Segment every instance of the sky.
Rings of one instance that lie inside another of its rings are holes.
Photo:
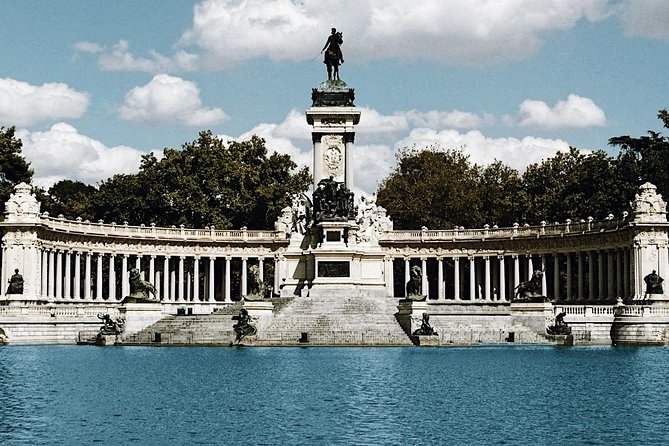
[[[328,78],[320,52],[333,26],[343,32],[341,79],[356,90],[356,106],[363,110],[354,148],[355,190],[372,194],[395,167],[399,149],[433,147],[462,149],[478,165],[500,160],[522,172],[527,166],[572,147],[618,153],[608,145],[609,137],[663,130],[656,111],[669,107],[669,1],[663,0],[253,0],[67,1],[3,0],[0,15],[0,127],[16,126],[24,152],[35,171],[34,183],[46,187],[63,178],[95,184],[117,173],[137,172],[141,155],[196,140],[199,132],[208,129],[226,139],[245,139],[254,134],[265,137],[269,150],[290,154],[298,164],[311,166],[311,137],[303,112],[310,107],[311,89]]]

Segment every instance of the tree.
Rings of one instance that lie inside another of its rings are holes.
[[[65,180],[61,180],[48,189],[48,196],[42,203],[42,209],[48,211],[51,216],[63,215],[69,219],[74,219],[80,217],[85,220],[93,220],[95,217],[95,209],[94,205],[98,191],[95,187],[79,181]]]
[[[645,182],[650,182],[656,185],[659,193],[665,197],[669,197],[669,160],[669,140],[660,133],[649,130],[647,136],[633,137],[627,135],[610,138],[609,144],[620,148],[619,161],[627,167],[631,175],[636,175],[637,186]],[[658,111],[658,118],[662,121],[665,128],[669,128],[669,114],[666,109]]]
[[[24,182],[29,184],[32,180],[33,172],[30,165],[21,154],[22,148],[22,141],[15,137],[15,127],[13,126],[8,128],[0,127],[0,203],[4,205],[13,191],[15,185]]]
[[[207,130],[200,133],[197,140],[183,145],[181,150],[166,148],[160,161],[151,154],[143,156],[139,173],[132,175],[116,175],[101,183],[96,201],[98,218],[119,222],[127,221],[132,224],[185,225],[199,227],[214,225],[218,228],[237,228],[245,226],[251,229],[267,229],[272,227],[282,208],[290,204],[290,196],[306,190],[311,181],[307,168],[296,171],[296,165],[288,155],[273,154],[268,157],[264,139],[254,136],[248,141],[226,143]]]
[[[436,146],[423,150],[403,149],[397,156],[398,164],[396,168],[379,186],[377,200],[378,204],[386,208],[391,216],[397,229],[413,229],[425,226],[432,228],[452,228],[455,224],[470,227],[481,224],[477,188],[480,168],[470,163],[468,157],[458,150],[444,150]]]
[[[568,218],[574,220],[591,216],[601,219],[610,213],[618,215],[629,208],[629,202],[638,186],[623,168],[624,164],[602,151],[586,153],[572,147],[569,152],[558,152],[554,157],[529,166],[523,176],[523,188],[527,196],[526,208],[522,215],[524,221],[535,224],[540,221],[563,221]]]

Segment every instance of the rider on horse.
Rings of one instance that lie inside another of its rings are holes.
[[[324,62],[327,66],[328,74],[328,80],[332,80],[332,67],[334,67],[334,76],[336,80],[339,80],[339,72],[338,68],[340,64],[344,62],[340,46],[343,42],[343,37],[341,32],[337,32],[336,28],[332,28],[331,33],[321,52],[321,53],[325,52]]]

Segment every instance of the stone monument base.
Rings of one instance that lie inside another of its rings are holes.
[[[419,346],[440,346],[440,340],[438,335],[416,335],[411,337],[414,345]]]
[[[140,331],[156,322],[164,317],[162,310],[162,304],[158,302],[154,303],[128,303],[119,307],[119,312],[121,317],[125,318],[125,327],[123,335],[127,336]]]
[[[569,334],[570,335],[547,335],[548,340],[555,343],[555,345],[562,346],[573,346],[574,344],[574,339],[573,335]]]
[[[98,334],[95,339],[95,345],[100,346],[115,345],[118,341],[118,335],[108,335]]]

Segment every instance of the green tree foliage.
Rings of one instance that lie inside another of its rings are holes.
[[[13,190],[15,185],[21,182],[31,183],[33,171],[30,167],[30,163],[25,160],[21,153],[22,149],[22,141],[15,137],[15,127],[13,126],[8,128],[0,127],[0,203],[4,204],[8,199]]]
[[[586,153],[572,147],[569,152],[559,152],[553,157],[529,166],[523,175],[498,160],[484,167],[471,164],[467,156],[456,150],[443,150],[433,147],[422,151],[404,150],[398,156],[398,167],[382,183],[378,191],[378,202],[387,209],[398,229],[415,229],[425,226],[432,228],[451,228],[455,225],[469,227],[481,227],[485,225],[511,226],[514,222],[536,224],[542,221],[564,221],[568,218],[575,220],[588,217],[603,218],[610,213],[617,215],[628,209],[639,183],[634,172],[636,167],[620,159],[614,158],[601,151]]]
[[[419,228],[424,225],[430,228],[451,228],[455,225],[473,226],[479,223],[480,213],[478,208],[479,196],[477,188],[480,174],[479,167],[470,163],[468,157],[458,150],[441,150],[438,146],[419,151],[410,149],[402,150],[397,156],[398,166],[381,184],[378,191],[377,202],[388,210],[393,219],[396,228]]]
[[[43,210],[48,211],[51,216],[63,215],[67,218],[72,219],[79,217],[83,219],[93,220],[95,217],[95,201],[97,190],[94,186],[88,185],[79,181],[65,180],[61,180],[48,189],[48,196],[44,197],[42,203]]]
[[[536,224],[542,220],[551,221],[563,221],[568,218],[573,220],[590,217],[602,218],[609,214],[619,215],[629,208],[629,202],[633,197],[638,185],[628,169],[623,168],[624,164],[600,150],[589,154],[572,147],[569,152],[559,152],[553,157],[529,166],[523,176],[523,189],[528,198],[524,214],[518,216],[519,220]]]
[[[226,143],[207,130],[200,133],[197,140],[183,145],[181,150],[166,148],[160,161],[153,155],[143,156],[139,173],[132,175],[116,175],[100,184],[99,191],[96,198],[98,218],[119,223],[127,220],[131,224],[183,225],[195,227],[214,225],[218,228],[237,228],[245,226],[251,229],[271,228],[281,209],[290,203],[290,195],[306,190],[311,180],[306,168],[294,173],[296,165],[288,155],[273,154],[268,156],[264,140],[256,136],[247,141]]]
[[[648,181],[656,185],[659,193],[669,198],[669,144],[669,140],[660,133],[648,130],[647,135],[636,137],[632,137],[628,135],[610,138],[609,144],[620,147],[619,160],[629,171],[629,176],[636,176],[636,182],[640,184]],[[669,128],[669,113],[666,109],[658,111],[658,118],[662,121],[665,128]]]

